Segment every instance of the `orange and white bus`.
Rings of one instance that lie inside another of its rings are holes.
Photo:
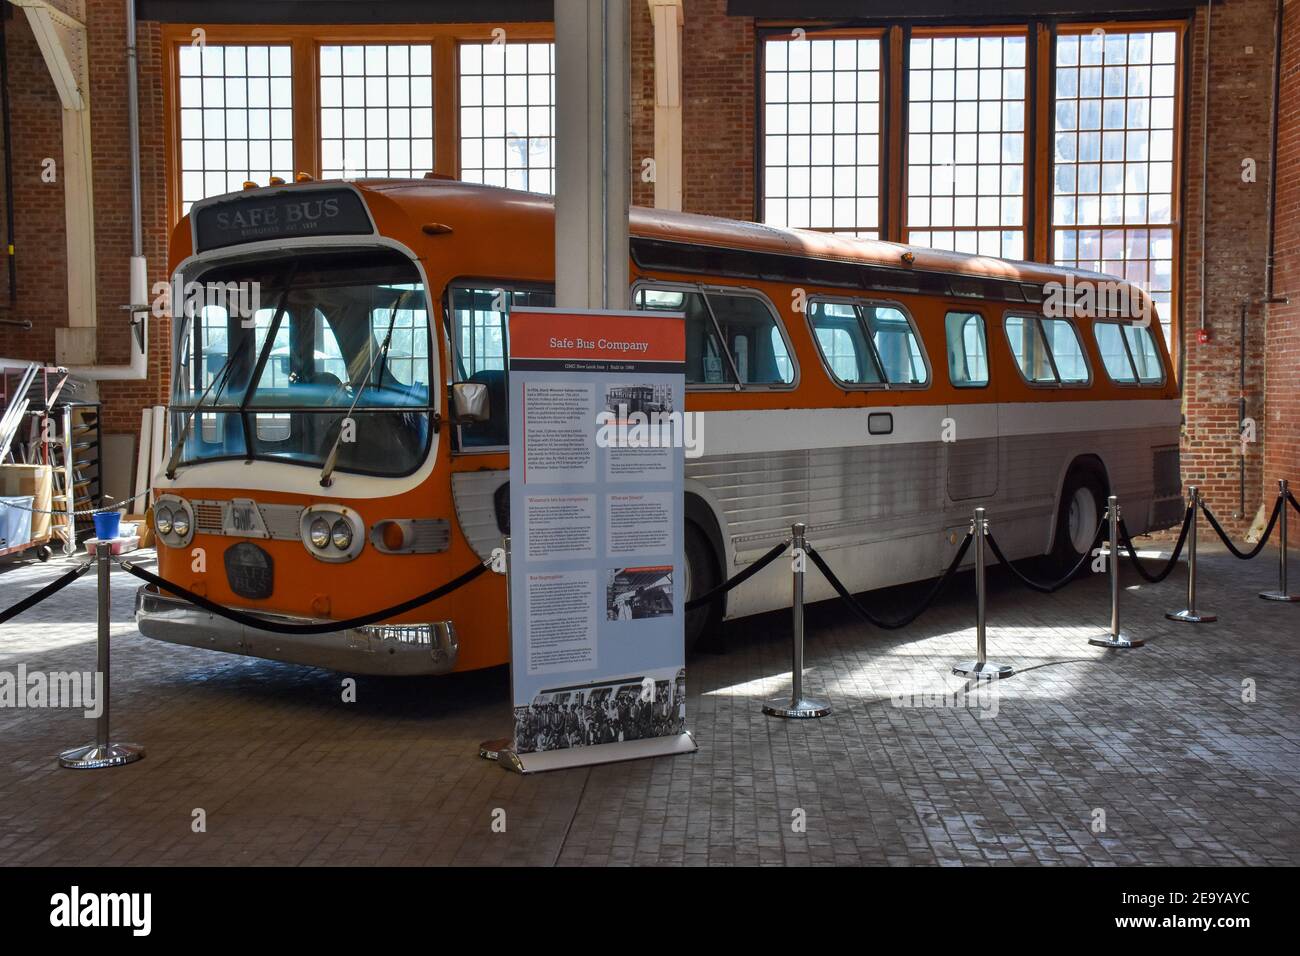
[[[1160,327],[1093,309],[1093,318],[1045,308],[1059,290],[1113,282],[1090,273],[658,210],[631,210],[632,306],[686,313],[688,411],[702,413],[702,456],[687,461],[684,508],[689,597],[709,589],[783,539],[796,520],[850,588],[859,591],[933,577],[950,562],[975,506],[983,505],[1009,558],[1051,554],[1068,564],[1089,547],[1109,493],[1118,495],[1132,533],[1173,526],[1183,516],[1178,456],[1180,401]],[[171,432],[176,451],[155,484],[153,508],[161,576],[221,604],[290,622],[343,620],[392,605],[451,579],[490,555],[508,533],[507,315],[512,306],[553,304],[554,208],[550,197],[458,182],[428,179],[279,184],[197,202],[170,243],[175,285],[260,291],[244,311],[204,299],[176,312]],[[166,641],[360,673],[429,674],[498,665],[510,656],[504,580],[488,573],[458,591],[382,625],[308,637],[246,629],[147,586],[136,597],[142,633]],[[732,618],[789,606],[789,575],[779,562],[688,620],[688,641]],[[831,597],[829,586],[812,574],[809,599]],[[1152,308],[1139,289],[1122,286],[1129,303]],[[486,416],[468,413],[487,394]]]

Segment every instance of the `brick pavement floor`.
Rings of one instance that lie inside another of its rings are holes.
[[[356,703],[342,703],[341,674],[151,642],[129,620],[136,580],[115,572],[112,701],[115,739],[143,743],[147,759],[126,768],[62,771],[53,759],[60,750],[93,739],[93,723],[74,710],[0,708],[0,864],[364,865],[369,864],[880,864],[971,865],[1300,864],[1300,606],[1264,602],[1255,593],[1275,586],[1275,550],[1241,563],[1215,545],[1201,549],[1201,605],[1220,614],[1217,624],[1192,626],[1163,619],[1184,602],[1184,571],[1153,587],[1125,570],[1124,626],[1149,642],[1141,649],[1115,653],[1086,644],[1108,621],[1106,581],[1094,574],[1049,597],[1022,589],[998,568],[990,571],[989,656],[1020,670],[991,696],[964,697],[950,667],[973,654],[973,575],[960,575],[933,609],[901,633],[863,627],[844,607],[828,602],[809,608],[808,687],[829,696],[835,712],[823,720],[789,721],[764,717],[760,703],[788,689],[788,612],[727,625],[725,653],[699,655],[688,664],[688,722],[700,746],[694,755],[519,777],[476,757],[479,740],[504,735],[510,726],[506,669],[431,679],[359,678]],[[93,573],[0,630],[0,670],[92,670],[95,661]],[[29,562],[0,568],[0,606],[53,579],[59,567]],[[901,612],[925,590],[918,585],[874,593],[864,599],[884,613]],[[206,814],[206,833],[191,829],[198,808]],[[505,810],[505,833],[492,830],[497,809]]]

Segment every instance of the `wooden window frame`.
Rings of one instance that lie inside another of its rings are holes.
[[[503,29],[506,41],[555,41],[552,23],[527,23],[347,25],[281,25],[259,24],[211,25],[166,23],[161,25],[165,151],[166,206],[169,228],[180,220],[182,206],[179,113],[179,48],[194,43],[194,31],[202,29],[205,44],[288,45],[291,49],[293,106],[293,170],[320,179],[320,46],[361,44],[432,45],[433,53],[434,168],[430,172],[453,178],[459,176],[459,115],[458,52],[460,42],[492,43]]]
[[[766,91],[766,42],[785,36],[788,42],[799,42],[793,39],[793,29],[805,30],[806,39],[827,40],[842,39],[865,40],[875,39],[880,42],[880,67],[881,85],[877,167],[880,171],[876,228],[880,239],[889,240],[892,236],[894,194],[892,187],[894,180],[893,171],[888,168],[891,156],[890,143],[893,139],[893,131],[886,126],[894,112],[892,98],[896,84],[893,78],[894,68],[897,59],[893,34],[898,32],[896,28],[819,28],[814,25],[787,28],[759,26],[755,32],[756,120],[755,124],[754,221],[764,222],[764,193],[766,148],[765,115]],[[850,235],[850,230],[831,227],[798,227],[834,235]]]
[[[906,123],[908,101],[905,97],[905,81],[910,63],[909,47],[912,38],[1012,37],[1023,36],[1026,42],[1024,100],[1023,192],[1020,230],[1023,234],[1022,248],[1026,257],[1032,257],[1036,248],[1036,224],[1033,194],[1038,188],[1034,172],[1040,129],[1032,120],[1040,98],[1039,79],[1042,73],[1036,58],[1036,32],[1032,23],[1024,24],[927,26],[909,29],[903,44],[904,52],[899,65],[905,79],[899,84],[899,101],[889,105],[897,110],[901,125],[897,149],[899,158],[900,176],[898,193],[900,206],[896,241],[906,243],[911,229],[906,221],[908,150],[909,130]],[[950,231],[1001,232],[1003,227],[952,227]],[[919,231],[936,231],[931,226]]]
[[[1188,40],[1191,24],[1187,19],[1060,23],[1052,35],[1045,78],[1049,83],[1047,100],[1051,107],[1045,132],[1044,147],[1047,159],[1042,197],[1047,207],[1044,220],[1042,262],[1053,263],[1054,238],[1058,228],[1080,230],[1079,226],[1058,226],[1051,217],[1055,178],[1054,147],[1051,141],[1054,127],[1056,50],[1055,37],[1062,35],[1086,35],[1098,28],[1113,33],[1174,32],[1176,56],[1174,74],[1171,199],[1170,223],[1122,225],[1122,228],[1169,229],[1171,233],[1171,288],[1168,315],[1160,317],[1167,325],[1170,358],[1175,377],[1179,377],[1177,344],[1182,334],[1183,274],[1184,196],[1186,151],[1185,147],[1189,56]]]

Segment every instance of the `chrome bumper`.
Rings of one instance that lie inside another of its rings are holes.
[[[322,667],[348,673],[390,676],[413,676],[442,674],[453,670],[458,654],[458,642],[452,622],[444,621],[404,625],[378,625],[316,635],[289,635],[249,628],[206,611],[186,601],[142,587],[136,592],[135,619],[141,633],[150,638],[180,645],[211,649],[290,663]],[[247,611],[254,616],[281,623],[325,623],[321,620]]]

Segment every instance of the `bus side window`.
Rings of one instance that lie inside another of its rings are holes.
[[[907,316],[899,309],[887,306],[864,305],[859,307],[861,318],[869,331],[881,367],[890,385],[922,385],[928,382],[928,371],[920,342]]]
[[[1162,384],[1164,380],[1164,369],[1149,326],[1127,325],[1121,327],[1130,349],[1130,353],[1135,366],[1138,379],[1142,384]]]
[[[1103,364],[1109,378],[1116,383],[1125,384],[1134,384],[1137,380],[1120,326],[1116,323],[1095,321],[1093,325],[1094,335]]]
[[[681,312],[685,314],[686,358],[686,383],[691,384],[720,385],[734,383],[731,365],[721,351],[716,331],[707,305],[699,292],[676,289],[639,288],[636,293],[634,305],[637,310]]]
[[[950,382],[954,387],[986,387],[989,382],[986,335],[983,317],[977,312],[948,312],[945,318],[945,326]]]
[[[788,385],[794,381],[793,363],[779,330],[776,317],[764,301],[753,295],[730,295],[711,291],[707,293],[707,300],[727,348],[739,381],[743,384],[772,385]]]
[[[812,300],[807,308],[814,334],[814,338],[826,366],[838,383],[852,385],[863,384],[880,385],[884,380],[876,362],[873,350],[867,342],[854,306],[846,303]]]
[[[1057,384],[1057,377],[1037,318],[1020,315],[1009,315],[1005,318],[1004,327],[1010,348],[1023,376],[1030,382],[1041,384]]]
[[[452,287],[450,298],[449,335],[452,347],[453,381],[478,383],[486,386],[489,400],[489,420],[457,427],[461,449],[502,447],[508,444],[508,388],[507,384],[508,318],[511,305],[546,307],[554,306],[554,295],[551,291],[492,288]]]
[[[1087,384],[1090,379],[1090,373],[1076,329],[1070,321],[1057,318],[1040,318],[1060,381],[1065,384]]]

